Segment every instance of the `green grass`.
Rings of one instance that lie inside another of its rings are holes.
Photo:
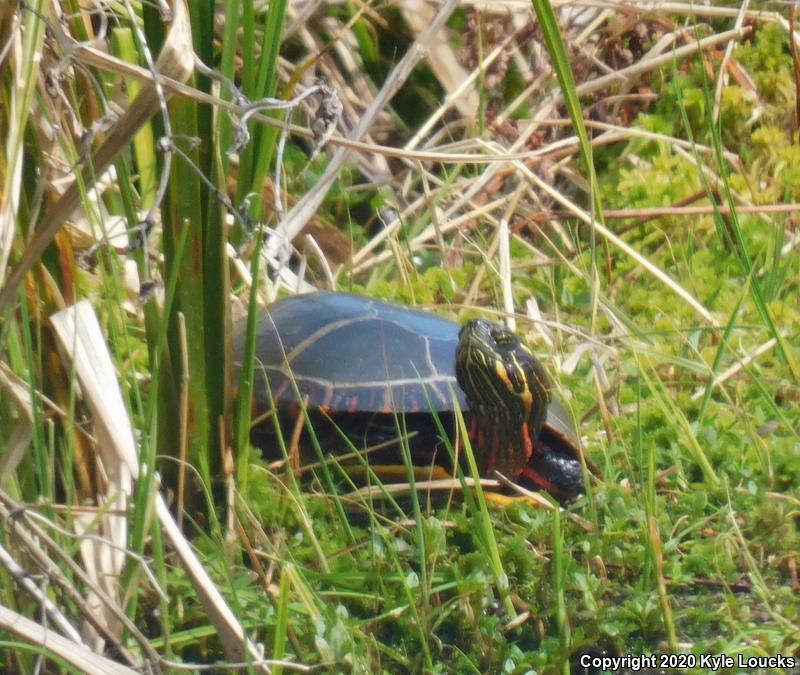
[[[798,375],[800,251],[794,206],[780,212],[759,207],[800,204],[800,153],[795,118],[795,69],[778,8],[771,6],[733,50],[718,105],[714,95],[726,44],[647,70],[647,54],[669,28],[682,34],[674,47],[730,31],[736,18],[696,6],[674,14],[616,15],[593,29],[592,59],[546,2],[536,2],[515,24],[509,16],[459,7],[439,48],[451,51],[453,73],[443,73],[441,57],[418,66],[371,128],[373,151],[352,157],[315,213],[315,247],[301,250],[306,282],[326,288],[328,266],[338,288],[427,308],[454,319],[501,315],[505,287],[513,298],[519,332],[554,375],[560,396],[579,421],[584,449],[603,475],[561,513],[520,504],[499,509],[482,490],[396,497],[371,473],[368,495],[334,462],[304,481],[262,458],[248,443],[255,324],[251,322],[243,374],[237,378],[230,362],[231,316],[289,291],[258,253],[279,220],[274,207],[275,162],[282,160],[282,197],[286,210],[314,188],[335,147],[309,161],[309,135],[294,127],[280,154],[280,112],[249,124],[250,142],[235,158],[227,154],[238,118],[227,111],[234,93],[197,73],[190,82],[196,93],[169,99],[170,125],[159,112],[131,132],[112,159],[117,178],[95,206],[83,188],[75,223],[107,231],[116,216],[133,229],[155,201],[162,175],[169,181],[147,249],[129,252],[91,234],[100,245],[89,251],[72,229],[61,228],[39,256],[31,232],[46,230],[62,168],[97,150],[103,138],[86,136],[110,103],[125,108],[142,88],[116,63],[75,55],[86,67],[67,71],[56,98],[44,87],[41,14],[20,6],[26,39],[0,71],[1,205],[18,204],[2,224],[14,227],[8,267],[32,266],[20,286],[0,285],[0,454],[1,545],[78,629],[87,611],[80,601],[98,581],[85,575],[75,525],[85,507],[96,508],[94,529],[107,513],[95,496],[104,477],[95,460],[97,433],[74,368],[63,362],[47,317],[80,299],[89,299],[103,329],[135,435],[140,475],[127,516],[127,552],[115,589],[127,624],[116,637],[135,663],[153,651],[173,664],[225,664],[254,658],[235,652],[154,512],[153,491],[162,489],[204,567],[246,633],[285,674],[298,663],[332,672],[567,673],[581,653],[800,656],[800,380]],[[301,94],[310,72],[325,72],[343,102],[349,130],[403,55],[423,30],[402,7],[339,5],[297,27],[286,3],[244,3],[217,27],[211,5],[192,4],[193,50],[251,99]],[[135,21],[116,3],[108,9],[111,54],[145,64],[142,35],[155,57],[165,39],[163,20],[150,5],[134,5]],[[35,673],[41,646],[0,625],[0,669]],[[0,605],[42,623],[42,606],[4,566],[0,569]],[[454,103],[439,116],[444,97],[477,67],[474,116]],[[594,58],[615,70],[642,65],[629,82],[577,95],[602,74]],[[501,273],[496,253],[499,220],[510,219],[510,274]],[[433,114],[438,119],[424,139],[400,157],[383,157],[380,145],[401,148]],[[526,161],[463,162],[463,153],[495,154],[527,152]],[[123,271],[130,264],[159,291],[141,299]],[[14,528],[30,531],[53,568],[46,584],[32,544]],[[76,21],[63,29],[82,41],[98,26]],[[607,144],[595,122],[615,124],[621,133]],[[283,428],[278,456],[291,451],[293,429]],[[522,143],[520,137],[536,115],[545,122]],[[168,154],[160,140],[169,128],[178,151]],[[10,30],[10,10],[0,10],[0,37]],[[47,666],[69,672],[63,657],[51,653]],[[687,199],[708,211],[688,216],[681,208]],[[507,37],[512,39],[499,58],[482,62]],[[618,219],[614,211],[637,207],[639,217]],[[309,127],[307,115],[295,110],[292,123]],[[647,213],[655,207],[674,207],[667,216]],[[556,145],[574,133],[579,145]],[[61,128],[51,143],[42,129]],[[369,254],[358,251],[384,235]]]

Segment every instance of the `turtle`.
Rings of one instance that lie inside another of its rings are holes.
[[[452,461],[442,435],[456,438],[455,404],[462,410],[480,475],[491,478],[496,470],[527,488],[545,489],[562,502],[572,500],[585,489],[576,427],[561,402],[552,396],[550,379],[544,367],[514,333],[501,324],[478,318],[461,325],[432,313],[366,297],[339,292],[319,292],[289,297],[271,304],[258,319],[253,397],[253,416],[276,411],[283,430],[291,430],[304,405],[322,448],[340,454],[356,449],[379,448],[368,453],[370,466],[403,464],[400,436],[404,438],[414,465],[436,465],[452,471]],[[274,423],[254,424],[250,442],[265,451],[276,447]],[[234,363],[240,364],[244,340],[241,334],[235,342]]]

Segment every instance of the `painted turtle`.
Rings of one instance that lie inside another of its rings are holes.
[[[544,488],[560,499],[572,499],[583,491],[583,475],[575,427],[560,402],[551,399],[549,379],[543,367],[513,333],[501,325],[481,319],[461,325],[435,315],[386,302],[347,294],[322,292],[276,301],[258,320],[254,393],[255,413],[268,411],[272,400],[288,431],[299,413],[298,393],[304,401],[323,449],[343,453],[349,446],[341,437],[344,433],[356,448],[384,447],[369,456],[370,464],[402,464],[397,428],[403,429],[414,464],[434,463],[450,468],[451,461],[432,411],[436,412],[447,436],[454,439],[453,391],[463,412],[480,473],[488,478],[497,470],[527,487]],[[265,449],[274,444],[274,424],[255,425],[252,434],[253,444]],[[242,347],[240,338],[234,360],[239,361]]]

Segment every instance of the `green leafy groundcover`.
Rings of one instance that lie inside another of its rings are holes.
[[[260,516],[267,534],[266,559],[280,566],[292,565],[299,586],[289,602],[290,654],[306,663],[332,663],[361,672],[554,672],[583,655],[667,655],[677,649],[707,662],[708,655],[742,658],[798,654],[800,616],[795,567],[800,546],[797,493],[800,458],[797,430],[800,392],[781,356],[771,351],[703,402],[692,395],[706,385],[708,365],[716,359],[724,326],[710,330],[691,309],[628,258],[611,250],[607,303],[635,329],[629,340],[619,340],[612,372],[625,413],[612,419],[608,437],[596,412],[593,375],[587,362],[559,382],[576,410],[590,413],[583,427],[589,452],[604,478],[567,510],[590,521],[591,532],[569,518],[560,518],[566,554],[554,563],[553,513],[523,505],[490,510],[500,558],[515,609],[529,613],[521,625],[511,625],[469,502],[458,496],[444,503],[420,494],[422,522],[414,526],[409,502],[362,504],[348,509],[348,535],[328,497],[281,487],[266,471],[255,471],[247,502]],[[715,168],[713,156],[678,152],[664,142],[636,139],[597,156],[603,205],[608,208],[665,206],[706,188],[697,165],[714,167],[734,191],[741,190],[766,203],[798,201],[798,142],[786,123],[793,105],[791,65],[780,29],[766,25],[734,55],[756,79],[758,100],[734,82],[723,90],[719,130],[726,150],[738,154],[742,164]],[[704,306],[730,323],[727,360],[770,339],[747,291],[747,274],[713,215],[690,218],[663,217],[626,231],[625,239],[689,289]],[[638,127],[713,145],[714,126],[700,60],[677,73],[669,66],[651,77],[658,102],[635,120]],[[739,227],[770,312],[780,326],[796,336],[798,321],[798,257],[774,255],[785,243],[783,217],[766,222],[757,214],[740,217]],[[545,312],[557,312],[564,323],[589,329],[592,295],[583,276],[538,271],[514,281],[522,297],[535,289]],[[363,291],[404,302],[439,303],[472,278],[471,261],[452,275],[434,265],[406,287],[378,283]],[[263,599],[254,572],[245,566],[232,568],[237,603],[260,638],[271,644],[277,613]],[[556,571],[563,580],[566,623],[559,623]],[[612,333],[616,325],[605,313],[597,317],[594,334]],[[692,447],[704,453],[719,480],[704,476]],[[514,249],[515,263],[524,265],[525,250]]]
[[[557,375],[559,392],[580,422],[586,452],[603,475],[561,515],[525,504],[483,510],[473,494],[348,497],[354,485],[334,466],[335,490],[315,478],[300,481],[252,453],[247,482],[237,482],[242,540],[230,542],[217,521],[196,524],[194,544],[250,636],[267,647],[265,655],[320,666],[323,672],[561,673],[587,655],[601,660],[620,656],[669,658],[679,652],[701,659],[713,654],[737,660],[800,655],[800,608],[797,567],[800,554],[800,389],[790,359],[798,360],[800,276],[796,215],[743,213],[607,221],[624,240],[682,286],[716,318],[714,326],[629,256],[568,221],[559,236],[575,245],[576,254],[533,227],[520,230],[511,247],[511,286],[517,308],[535,296],[554,346],[547,347],[528,323],[520,321],[520,333]],[[600,201],[605,209],[669,206],[700,193],[698,204],[725,203],[800,203],[800,143],[793,125],[796,83],[785,31],[775,25],[762,25],[733,54],[756,86],[732,79],[723,90],[719,118],[713,118],[713,86],[702,58],[663,67],[644,82],[656,96],[633,126],[695,143],[680,151],[668,141],[638,137],[594,150]],[[150,532],[147,514],[137,512],[142,552],[153,557],[160,583],[170,590],[168,603],[142,582],[134,609],[137,624],[168,657],[198,664],[222,661],[224,652],[192,585]],[[503,304],[491,261],[461,252],[459,239],[457,265],[444,264],[437,249],[421,252],[405,270],[391,261],[343,289],[414,305],[445,307],[477,296],[471,315]],[[320,214],[362,244],[367,235],[349,224],[357,208],[372,213],[387,205],[381,191],[358,190],[356,173],[342,175]],[[324,172],[325,156],[312,161],[291,142],[284,158],[290,194],[304,192]],[[120,373],[136,399],[147,354],[139,326],[131,334]],[[381,78],[386,48],[360,22],[355,30],[369,68]],[[125,321],[117,293],[92,287],[108,326]],[[423,70],[403,102],[440,98],[430,71]],[[469,233],[480,252],[487,251],[495,230],[478,222]],[[47,458],[20,471],[28,501]],[[556,368],[588,343],[592,350],[570,373]],[[151,418],[139,401],[139,437],[146,440]],[[401,248],[426,221],[428,213],[401,233]],[[742,367],[706,394],[707,385],[729,367]],[[598,387],[612,411],[607,420],[598,406]],[[540,265],[530,247],[546,252],[553,264]],[[235,78],[238,65],[230,51],[227,76]],[[5,584],[6,594],[17,602],[15,583]],[[217,300],[229,290],[216,279]],[[336,11],[363,11],[344,2]]]

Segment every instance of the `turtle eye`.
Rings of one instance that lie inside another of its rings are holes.
[[[498,346],[505,347],[512,346],[517,337],[514,334],[501,326],[496,326],[491,328],[490,334]]]

